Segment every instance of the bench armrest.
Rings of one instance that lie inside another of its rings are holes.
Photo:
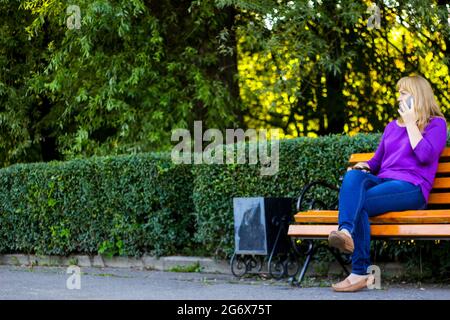
[[[339,192],[339,188],[336,186],[330,184],[322,180],[319,180],[308,183],[305,187],[304,187],[297,201],[296,209],[299,211],[303,202],[306,192],[312,187],[316,185],[320,185],[336,191]]]

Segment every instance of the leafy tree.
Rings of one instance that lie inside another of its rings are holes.
[[[1,154],[3,164],[28,160],[46,160],[82,156],[164,150],[170,146],[171,130],[178,127],[190,128],[195,120],[203,120],[205,127],[221,128],[240,126],[239,93],[235,76],[237,69],[234,40],[234,9],[217,10],[213,1],[104,1],[79,0],[72,3],[61,1],[34,0],[30,1],[1,1],[2,18],[7,18],[7,23],[1,30],[2,46],[0,59],[2,74],[0,85],[0,113],[2,121]],[[66,11],[69,4],[77,4],[81,13],[81,29],[69,29],[67,25],[69,15]]]
[[[397,116],[395,83],[400,77],[413,73],[421,73],[430,80],[443,110],[447,112],[449,101],[449,61],[447,53],[449,42],[448,6],[445,1],[385,0],[376,3],[380,10],[380,28],[368,28],[370,1],[322,0],[309,1],[255,0],[127,1],[123,0],[73,1],[40,0],[12,1],[0,0],[0,13],[3,23],[0,29],[0,159],[2,166],[17,162],[62,159],[82,156],[169,150],[171,131],[176,128],[193,128],[193,120],[203,120],[203,128],[282,128],[285,137],[324,135],[330,133],[353,133],[382,130],[389,119]],[[81,29],[69,29],[67,7],[72,4],[79,6],[81,14]]]
[[[397,116],[395,84],[400,77],[413,73],[423,74],[429,79],[444,112],[448,109],[449,100],[448,85],[450,80],[446,52],[449,39],[448,7],[435,1],[378,1],[380,25],[369,28],[368,20],[376,14],[367,10],[374,4],[368,1],[355,2],[350,0],[282,1],[270,1],[220,0],[222,6],[232,6],[239,9],[244,23],[238,30],[239,67],[242,99],[250,114],[246,119],[249,126],[277,127],[283,129],[286,137],[305,135],[315,136],[331,133],[351,133],[382,130],[388,120]]]
[[[23,26],[30,21],[30,15],[23,10],[18,10],[20,1],[14,1],[0,0],[0,19],[2,23],[0,27],[0,164],[8,164],[12,162],[32,160],[38,157],[32,146],[39,145],[40,139],[34,133],[34,127],[41,111],[41,106],[36,104],[36,109],[31,108],[34,101],[29,94],[29,81],[35,71],[39,69],[39,55],[34,46],[38,44],[38,38],[34,44],[28,41],[28,37]]]

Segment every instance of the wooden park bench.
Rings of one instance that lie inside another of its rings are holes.
[[[436,176],[426,210],[411,210],[396,212],[389,212],[370,218],[372,239],[399,240],[450,240],[450,147],[446,147],[441,155]],[[303,266],[291,280],[295,284],[300,284],[303,279],[311,260],[319,245],[314,240],[326,240],[330,232],[338,229],[338,204],[337,200],[328,207],[322,202],[318,200],[307,198],[309,190],[314,186],[322,186],[339,192],[339,188],[324,181],[313,181],[304,187],[297,202],[297,211],[302,210],[304,203],[308,204],[307,210],[299,212],[294,216],[295,222],[289,226],[288,233],[294,244],[300,239],[307,243],[306,250],[301,250],[306,256]],[[374,153],[357,153],[350,156],[349,163],[353,165],[362,161],[367,161],[373,157]],[[345,266],[349,260],[344,258],[335,250],[330,248],[326,245],[325,247],[330,250],[347,273],[348,271]],[[321,211],[313,208],[318,205],[327,209]]]

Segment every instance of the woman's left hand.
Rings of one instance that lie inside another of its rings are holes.
[[[405,101],[401,101],[399,105],[399,107],[398,111],[400,114],[406,126],[407,125],[413,123],[415,124],[417,121],[418,120],[416,115],[414,103],[412,103],[411,108],[408,108],[404,102]]]

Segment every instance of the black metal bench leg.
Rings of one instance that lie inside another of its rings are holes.
[[[275,219],[273,219],[272,223],[279,226],[279,229],[277,234],[276,239],[273,245],[268,261],[268,269],[271,276],[271,277],[275,277],[274,276],[271,271],[271,265],[273,257],[276,251],[276,250],[282,231],[284,231],[283,224],[282,225],[279,221],[275,221]],[[283,271],[283,273],[281,276],[285,273]]]
[[[350,273],[346,267],[346,265],[340,254],[335,251],[334,249],[327,246],[327,248],[333,255],[338,262],[340,264],[347,276],[351,274]]]
[[[305,254],[306,254],[306,258],[302,268],[294,277],[292,284],[295,285],[299,286],[303,280],[310,263],[314,254],[315,250],[314,242],[310,240],[309,245],[309,247]],[[296,281],[295,278],[297,275],[298,273],[298,277]]]

